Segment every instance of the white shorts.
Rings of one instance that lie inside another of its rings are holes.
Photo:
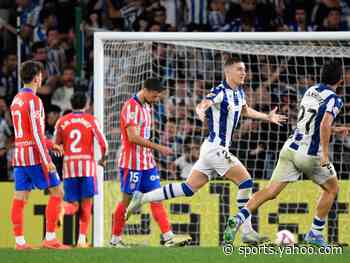
[[[216,171],[220,176],[224,176],[229,169],[234,166],[239,164],[242,165],[242,163],[232,154],[225,148],[219,145],[209,142],[206,139],[201,146],[199,159],[197,160],[192,169],[192,170],[196,170],[208,176],[209,180],[215,173]]]
[[[287,141],[280,152],[280,154],[277,165],[272,174],[271,181],[288,182],[292,182],[297,181],[300,176],[304,174],[310,179],[316,183],[320,185],[324,184],[326,181],[332,177],[336,177],[337,175],[335,170],[332,164],[329,165],[329,167],[320,167],[320,157],[316,156],[310,156],[300,152],[293,150],[289,148],[290,142],[291,141]]]

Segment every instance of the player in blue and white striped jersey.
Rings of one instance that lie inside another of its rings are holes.
[[[245,206],[239,212],[235,217],[230,217],[223,237],[227,241],[233,241],[235,234],[242,223],[250,216],[251,212],[255,210],[267,201],[275,198],[285,187],[290,182],[296,181],[303,173],[321,187],[322,192],[317,204],[316,213],[310,230],[305,237],[305,241],[314,245],[323,246],[328,246],[324,238],[323,239],[322,231],[325,225],[325,220],[333,203],[338,190],[338,183],[336,173],[333,166],[329,160],[329,146],[331,131],[345,135],[349,132],[347,127],[331,127],[335,118],[342,106],[342,101],[335,93],[337,87],[342,81],[342,65],[334,61],[331,61],[323,66],[321,74],[321,84],[310,87],[303,96],[300,106],[297,126],[293,134],[285,143],[280,153],[279,159],[270,181],[269,185],[265,188],[255,193]]]
[[[164,200],[180,196],[191,196],[206,184],[210,180],[211,176],[215,173],[232,181],[239,187],[236,200],[238,208],[242,208],[250,198],[252,190],[253,183],[249,173],[242,163],[233,155],[229,151],[229,146],[231,142],[233,132],[237,125],[241,115],[252,118],[269,121],[281,125],[287,118],[276,113],[277,108],[267,114],[256,111],[248,106],[245,99],[244,91],[242,87],[246,76],[246,69],[244,63],[237,58],[229,58],[225,63],[224,67],[225,79],[221,84],[211,90],[204,100],[196,106],[196,111],[202,121],[208,121],[209,135],[205,140],[201,146],[199,158],[193,167],[190,175],[184,183],[172,183],[150,192],[143,194],[139,193],[135,193],[126,213],[127,218],[143,204],[148,202]],[[246,243],[256,243],[263,240],[253,229],[251,225],[250,219],[248,219],[242,229],[242,241]]]

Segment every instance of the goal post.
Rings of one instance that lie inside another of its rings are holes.
[[[174,99],[175,107],[171,108],[176,112],[176,129],[183,129],[185,135],[181,138],[184,144],[185,137],[197,137],[204,138],[204,130],[194,128],[196,121],[191,108],[187,111],[187,99],[193,102],[195,94],[194,87],[203,83],[203,94],[208,91],[208,87],[214,87],[223,77],[221,65],[227,55],[235,54],[243,58],[248,70],[247,86],[253,95],[251,99],[262,110],[267,110],[263,106],[274,104],[290,107],[294,110],[286,109],[291,120],[295,121],[296,107],[302,86],[318,80],[320,66],[327,58],[336,58],[341,60],[345,71],[350,69],[347,64],[350,60],[350,32],[293,32],[249,33],[165,33],[99,32],[95,32],[94,40],[94,113],[101,124],[107,138],[110,151],[108,157],[106,169],[98,168],[98,195],[94,197],[93,242],[95,247],[105,246],[109,236],[111,225],[111,216],[116,202],[114,190],[119,187],[117,183],[117,168],[118,149],[120,145],[119,114],[122,103],[138,90],[147,77],[155,76],[161,79],[167,87],[169,101],[165,101],[162,110],[167,110],[167,105]],[[250,170],[254,179],[268,179],[276,160],[276,153],[293,124],[286,130],[274,130],[269,127],[265,130],[257,123],[244,122],[234,140],[233,151]],[[153,137],[159,143],[166,127],[158,110]],[[188,97],[177,104],[176,91],[180,82],[185,84],[187,89],[192,88]],[[156,155],[157,163],[167,167],[166,160]],[[254,134],[244,131],[245,124],[247,129],[258,129]],[[343,156],[337,165],[345,170]],[[113,181],[114,186],[103,189],[108,181]],[[160,171],[163,177],[168,178],[169,171]],[[276,98],[267,98],[266,105],[262,103],[272,92]],[[186,152],[182,147],[178,153],[179,157]],[[111,197],[108,205],[105,201],[105,196]],[[129,228],[131,232],[141,230]],[[220,225],[218,232],[222,230],[222,221]],[[279,132],[283,132],[284,136],[279,136]],[[271,140],[277,145],[271,146]],[[193,129],[187,133],[185,129]],[[95,145],[96,152],[100,152]],[[235,197],[231,197],[232,204]],[[226,209],[229,213],[231,208]]]

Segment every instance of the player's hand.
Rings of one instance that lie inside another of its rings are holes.
[[[47,164],[47,171],[50,173],[52,173],[56,172],[56,166],[51,162]]]
[[[173,154],[173,150],[171,148],[161,145],[159,145],[158,150],[162,155],[167,156]]]
[[[288,117],[284,115],[281,115],[276,113],[278,108],[279,107],[275,107],[268,115],[268,121],[272,123],[274,123],[280,126],[287,121]]]
[[[104,168],[105,168],[106,164],[106,157],[104,156],[98,161],[98,165],[99,165]]]
[[[55,156],[59,156],[59,157],[63,156],[64,152],[62,145],[54,144],[53,143],[52,149],[51,149]]]
[[[342,127],[333,127],[332,129],[335,134],[339,135],[344,138],[344,137],[348,136],[350,128],[349,127],[345,127],[341,126]]]
[[[205,113],[208,108],[212,105],[212,102],[209,100],[203,100],[202,102],[198,104],[196,108],[196,112],[199,118],[203,123],[205,119]]]
[[[202,106],[201,108],[201,105],[197,105],[196,110],[196,112],[199,118],[202,122],[204,122],[205,116],[205,112]]]

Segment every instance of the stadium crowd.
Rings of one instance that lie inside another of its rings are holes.
[[[345,31],[349,29],[350,21],[350,0],[344,0],[211,0],[163,0],[157,1],[139,0],[2,0],[0,4],[0,180],[11,180],[11,166],[13,134],[9,105],[17,91],[17,50],[16,17],[20,18],[19,34],[21,38],[21,61],[31,59],[42,62],[45,66],[44,87],[37,92],[44,103],[46,114],[46,134],[52,138],[55,124],[59,116],[71,110],[69,100],[74,91],[83,91],[91,95],[93,90],[93,32],[103,30],[116,31],[163,32],[196,32],[200,31],[221,32],[290,31]],[[279,106],[280,111],[288,116],[290,121],[288,125],[281,127],[245,119],[234,136],[232,150],[247,166],[254,178],[269,178],[279,150],[292,129],[296,119],[296,104],[306,87],[317,81],[311,74],[306,74],[293,81],[285,80],[282,76],[287,67],[281,61],[272,63],[261,63],[255,70],[260,72],[259,77],[255,76],[253,68],[248,76],[246,91],[249,106],[261,110],[269,110],[274,106]],[[158,158],[162,178],[169,179],[187,178],[192,165],[198,157],[200,142],[207,130],[194,114],[194,107],[216,82],[221,80],[222,76],[213,76],[213,82],[206,82],[198,75],[194,81],[179,80],[167,82],[169,89],[161,104],[156,107],[155,112],[157,132],[154,137],[161,143],[173,147],[175,153],[174,157]],[[350,162],[350,139],[335,138],[334,159],[339,160],[335,165],[343,178],[349,178]],[[77,6],[82,9],[83,19],[79,28],[83,32],[84,42],[83,50],[77,50],[75,19]],[[344,90],[345,112],[350,108],[350,68],[346,69]],[[79,51],[85,54],[80,62],[83,66],[82,72],[77,72],[78,56]],[[340,117],[342,123],[348,123],[350,117],[343,113]],[[286,85],[280,86],[284,82],[296,84],[292,87]],[[264,96],[264,101],[256,99]]]

